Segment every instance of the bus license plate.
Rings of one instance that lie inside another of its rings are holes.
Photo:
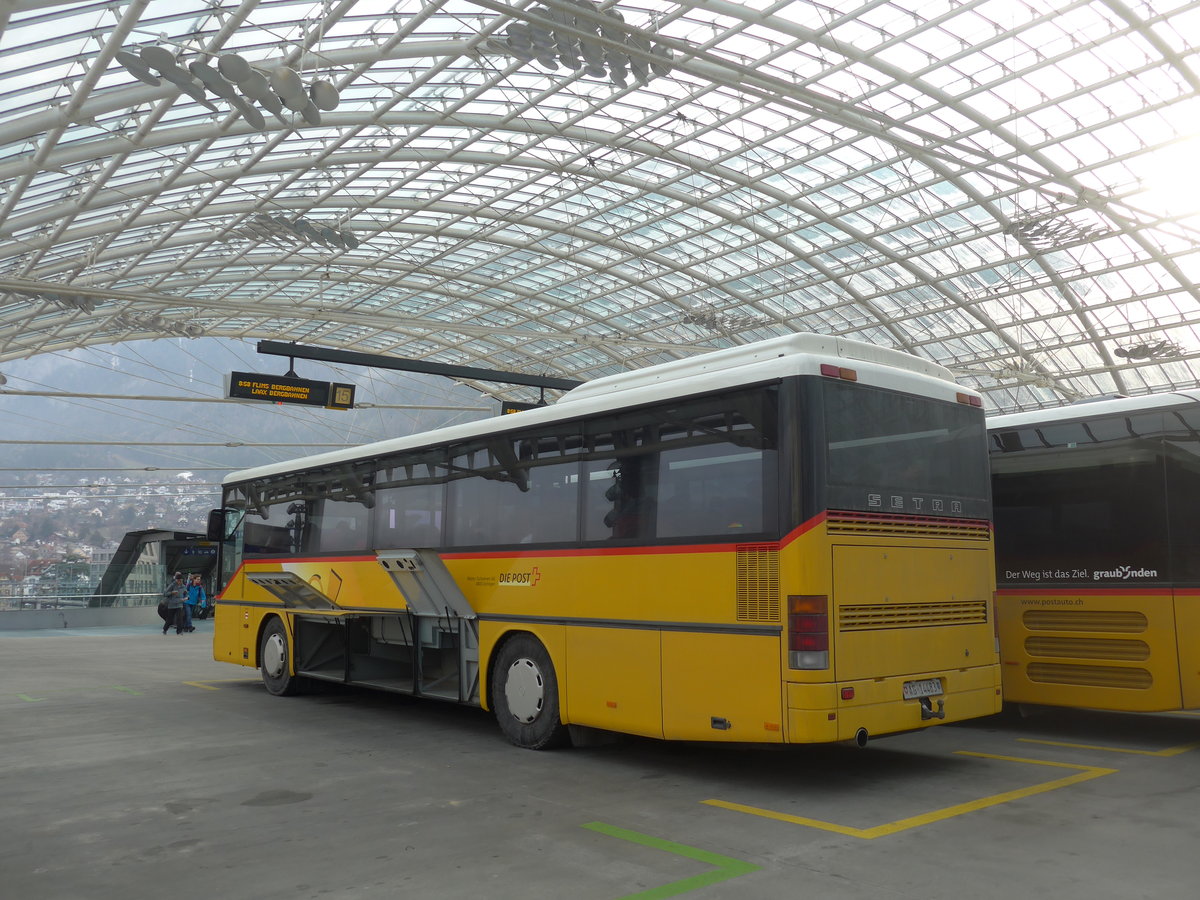
[[[943,694],[941,678],[935,678],[906,682],[902,686],[902,694],[904,699],[915,699]]]

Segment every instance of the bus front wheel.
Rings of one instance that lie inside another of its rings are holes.
[[[285,696],[297,693],[299,688],[299,679],[290,673],[290,656],[288,636],[284,625],[278,618],[274,618],[264,629],[260,643],[259,654],[262,680],[267,690],[273,695]]]
[[[519,747],[538,750],[561,746],[568,742],[568,731],[560,721],[557,678],[549,655],[542,644],[532,635],[520,634],[506,641],[499,651],[494,669],[492,692],[492,706],[500,728],[510,742]]]

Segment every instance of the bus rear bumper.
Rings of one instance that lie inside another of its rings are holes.
[[[998,665],[961,670],[951,670],[888,678],[818,684],[788,684],[788,743],[816,743],[854,740],[861,728],[871,737],[918,729],[946,722],[963,721],[1000,712],[1002,703]],[[904,683],[940,678],[944,693],[929,697],[924,707],[919,699],[904,699]],[[930,716],[930,712],[945,714],[940,718]]]

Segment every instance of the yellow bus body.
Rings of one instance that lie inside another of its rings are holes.
[[[529,552],[442,553],[444,563],[479,618],[480,704],[488,707],[489,662],[502,641],[513,632],[531,632],[546,648],[558,677],[561,722],[657,738],[762,743],[807,743],[852,740],[860,731],[875,736],[992,714],[1001,708],[999,674],[990,606],[995,577],[990,532],[958,535],[953,525],[915,536],[831,525],[824,514],[781,542]],[[262,633],[269,618],[280,617],[294,636],[293,617],[394,615],[407,609],[403,595],[372,555],[266,561],[249,559],[231,580],[218,603],[214,649],[215,659],[255,667]],[[829,596],[829,668],[799,671],[788,666],[787,616],[789,595]],[[246,571],[290,572],[311,583],[338,584],[336,611],[296,613],[244,577]],[[928,706],[942,700],[944,717],[922,716],[922,702],[902,697],[905,683],[940,678],[943,689]]]
[[[1194,589],[1148,588],[1084,588],[1009,589],[997,593],[997,619],[1000,637],[1004,697],[1007,702],[1126,711],[1165,711],[1200,707],[1200,644],[1190,637],[1200,633],[1200,591]]]

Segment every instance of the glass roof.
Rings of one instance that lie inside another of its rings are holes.
[[[275,339],[580,380],[797,330],[841,334],[907,350],[952,368],[998,412],[1051,405],[1084,397],[1197,386],[1200,377],[1200,58],[1200,0],[862,0],[858,2],[347,0],[319,3],[204,0],[12,0],[0,6],[0,361],[71,348],[169,336]],[[500,397],[530,400],[532,388],[486,385]]]

